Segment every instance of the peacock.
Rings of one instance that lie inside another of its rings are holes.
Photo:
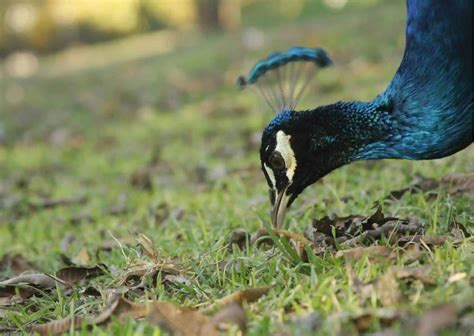
[[[269,187],[272,208],[271,215],[273,227],[280,228],[284,223],[286,210],[304,189],[337,168],[355,161],[383,159],[429,160],[449,156],[469,146],[473,141],[473,125],[472,22],[473,0],[442,1],[436,0],[407,0],[406,42],[402,61],[387,88],[371,101],[340,102],[303,111],[295,111],[299,98],[317,71],[331,65],[332,61],[324,49],[316,48],[293,47],[284,52],[276,52],[255,64],[247,77],[240,76],[237,83],[242,87],[251,86],[257,90],[276,114],[263,131],[260,150],[261,167]]]

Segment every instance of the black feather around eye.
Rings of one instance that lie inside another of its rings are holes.
[[[276,152],[273,152],[275,153],[272,153],[269,159],[269,164],[272,169],[276,170],[280,170],[285,169],[285,162],[280,153]]]

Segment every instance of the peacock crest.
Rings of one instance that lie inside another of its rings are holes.
[[[323,49],[318,48],[293,47],[284,52],[276,52],[271,54],[266,58],[257,62],[250,71],[247,77],[241,76],[237,79],[237,84],[241,89],[249,86],[253,87],[263,98],[269,107],[276,113],[294,110],[300,99],[318,70],[333,64],[327,53]]]

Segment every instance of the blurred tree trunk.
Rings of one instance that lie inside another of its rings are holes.
[[[198,19],[200,27],[206,30],[230,29],[234,29],[240,26],[241,12],[241,7],[240,0],[196,0],[197,2]]]
[[[220,24],[219,17],[219,10],[220,0],[197,0],[197,4],[199,25],[206,30],[217,30],[222,28]]]

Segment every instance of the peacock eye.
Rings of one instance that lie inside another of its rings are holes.
[[[285,168],[285,162],[280,153],[276,152],[273,152],[269,159],[269,164],[272,169],[277,170],[281,170]]]

